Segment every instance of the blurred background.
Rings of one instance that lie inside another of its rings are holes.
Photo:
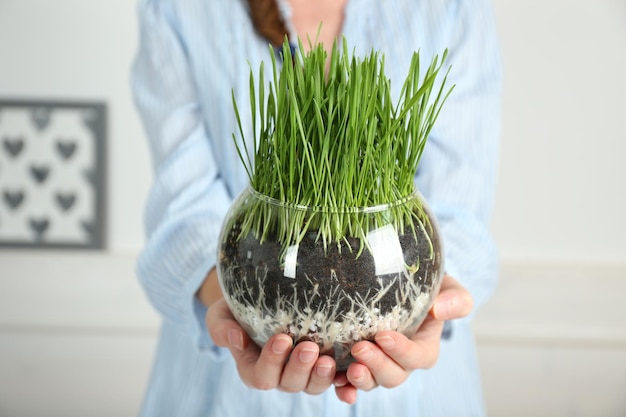
[[[502,267],[500,288],[474,321],[487,403],[491,416],[626,416],[626,163],[626,0],[529,0],[522,2],[494,0],[505,70],[504,110],[500,170],[493,230],[500,249]],[[106,152],[93,166],[100,164],[100,179],[83,193],[95,192],[103,198],[103,213],[92,212],[103,231],[102,249],[82,250],[81,246],[99,246],[85,237],[50,249],[0,247],[0,416],[136,416],[153,358],[159,320],[147,302],[134,275],[134,262],[143,242],[142,210],[151,180],[151,169],[146,141],[129,93],[129,66],[138,41],[134,0],[0,0],[0,106],[20,100],[76,103],[76,117],[86,117],[80,104],[98,103],[106,106]],[[23,151],[14,137],[1,137],[0,181],[5,205],[21,202],[9,189],[9,155]],[[58,144],[59,155],[68,160],[71,148]],[[61,209],[73,200],[56,197]],[[6,117],[0,120],[0,131],[10,125]],[[56,236],[59,243],[71,241],[69,236]],[[36,229],[46,225],[30,223]]]

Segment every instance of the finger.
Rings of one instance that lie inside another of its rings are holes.
[[[335,388],[335,393],[339,400],[344,402],[348,404],[355,404],[357,397],[357,389],[348,382],[345,372],[341,372],[336,375],[334,380]]]
[[[242,380],[247,386],[262,390],[268,390],[278,386],[285,361],[288,356],[292,346],[292,340],[289,336],[282,334],[272,337],[265,345],[262,350],[255,344],[251,342],[250,338],[233,317],[224,299],[222,299],[212,304],[207,313],[206,320],[207,327],[214,342],[219,346],[228,347],[236,363],[239,374]]]
[[[394,387],[400,384],[407,378],[408,372],[404,369],[389,356],[378,346],[372,342],[364,341],[355,344],[350,352],[358,362],[350,365],[347,372],[347,378],[352,385],[359,389],[367,391],[372,389],[379,385],[389,388]]]
[[[348,384],[350,384],[349,383],[346,376],[346,372],[344,371],[339,371],[341,372],[336,372],[335,376],[333,380],[333,384],[337,387],[342,387]]]
[[[439,294],[436,299],[432,309],[432,313],[436,319],[443,321],[456,319],[464,317],[470,314],[473,309],[473,299],[470,293],[455,279],[449,276],[444,276]]]
[[[284,334],[277,334],[268,340],[257,357],[248,349],[234,354],[238,370],[243,381],[249,386],[261,390],[268,390],[278,387],[283,369],[285,363],[291,350],[293,343],[291,337]]]
[[[369,391],[377,387],[378,384],[368,366],[359,362],[355,362],[350,364],[346,372],[346,376],[349,384],[359,390],[365,391]]]
[[[333,382],[336,370],[336,363],[334,359],[327,355],[321,355],[316,362],[310,377],[307,387],[304,391],[309,394],[316,395],[323,393],[328,389]]]
[[[207,312],[206,319],[206,324],[212,339],[216,345],[229,348],[234,359],[239,373],[242,380],[246,385],[251,386],[254,384],[254,367],[260,355],[261,351],[259,347],[254,343],[250,343],[250,339],[246,333],[236,321],[223,298],[212,304]]]
[[[441,333],[443,328],[443,323],[430,316],[428,316],[418,331],[412,338],[408,338],[401,333],[390,331],[379,332],[375,337],[376,344],[380,347],[383,352],[401,368],[406,371],[410,371],[418,369],[428,369],[434,367],[439,355]],[[379,375],[373,370],[376,379],[381,385],[386,386],[395,382],[386,378],[387,374]]]
[[[212,304],[208,310],[206,316],[206,325],[212,339],[217,346],[226,347],[242,351],[247,348],[250,343],[250,339],[234,318],[227,305],[224,298]]]
[[[319,347],[313,342],[306,341],[298,344],[292,351],[288,361],[284,368],[280,381],[279,388],[284,391],[289,392],[299,392],[304,390],[308,385],[312,370],[319,355]]]
[[[342,387],[336,387],[335,390],[337,397],[342,401],[346,403],[351,405],[355,403],[357,398],[357,389],[351,385],[347,385]]]

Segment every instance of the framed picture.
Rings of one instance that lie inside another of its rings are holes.
[[[0,247],[33,248],[80,248],[101,249],[105,246],[106,160],[106,128],[107,110],[105,104],[97,102],[69,102],[6,100],[0,99]]]

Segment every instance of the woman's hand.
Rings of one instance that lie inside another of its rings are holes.
[[[319,354],[319,347],[315,343],[308,341],[300,342],[294,348],[292,340],[288,335],[278,334],[269,339],[262,350],[251,340],[232,315],[224,299],[221,298],[211,304],[207,313],[206,321],[208,329],[213,340],[217,345],[228,348],[235,360],[240,377],[247,386],[262,390],[277,389],[287,392],[304,392],[315,395],[323,392],[331,386],[335,376],[336,362],[329,356]]]
[[[274,335],[261,350],[249,337],[236,321],[222,297],[211,300],[206,318],[207,326],[212,338],[217,345],[228,348],[235,359],[240,377],[247,386],[262,390],[277,389],[288,392],[305,392],[313,395],[322,393],[334,383],[336,394],[340,400],[350,403],[355,403],[358,389],[367,391],[379,386],[390,388],[397,386],[404,382],[413,370],[430,368],[436,363],[444,321],[460,318],[469,314],[474,306],[471,296],[454,278],[445,275],[440,291],[429,314],[415,335],[409,338],[397,332],[390,331],[380,332],[375,336],[375,343],[367,341],[357,342],[351,350],[357,362],[351,364],[346,372],[335,375],[336,363],[331,357],[319,354],[319,347],[313,342],[301,342],[294,349],[291,337],[284,334]],[[215,278],[214,272],[207,277],[208,284]]]
[[[378,386],[389,388],[396,387],[405,381],[413,370],[430,368],[434,366],[438,357],[443,325],[445,321],[464,317],[472,311],[474,301],[468,291],[457,281],[449,276],[445,276],[442,283],[441,289],[429,314],[415,335],[409,339],[398,332],[387,331],[376,333],[375,342],[363,341],[356,343],[352,348],[351,352],[357,362],[350,364],[346,372],[337,374],[334,382],[336,393],[339,399],[350,404],[356,402],[357,390],[368,391]]]

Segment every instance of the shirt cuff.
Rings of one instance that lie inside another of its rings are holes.
[[[193,341],[198,350],[212,355],[214,359],[222,358],[227,350],[216,345],[213,341],[206,326],[206,321],[207,307],[203,305],[196,296],[198,290],[204,281],[208,273],[215,265],[215,260],[207,260],[197,268],[190,280],[188,281],[184,291],[189,327],[189,331]]]

